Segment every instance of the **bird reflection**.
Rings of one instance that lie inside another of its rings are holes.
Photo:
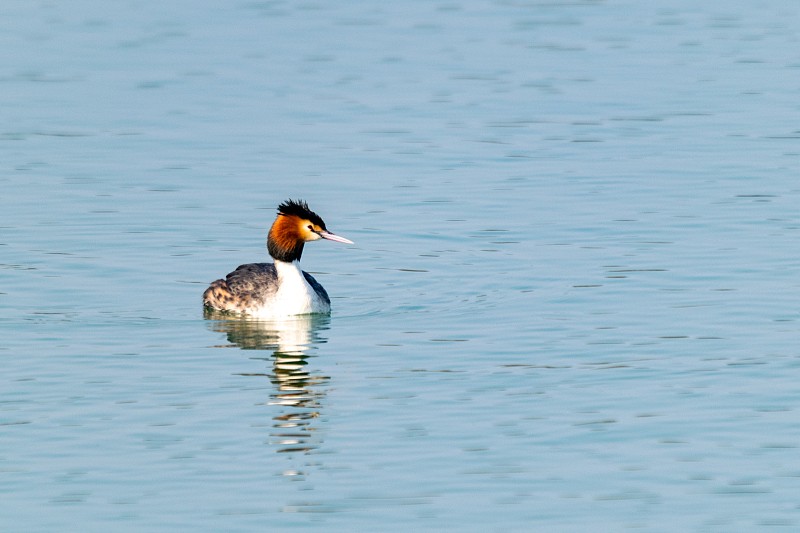
[[[266,321],[227,315],[206,309],[205,317],[212,321],[210,327],[213,331],[225,333],[230,345],[246,350],[272,350],[271,357],[255,358],[271,362],[271,372],[240,374],[244,376],[268,378],[274,387],[270,395],[269,405],[279,406],[279,413],[273,417],[271,442],[276,445],[278,453],[309,452],[317,447],[313,422],[319,417],[325,394],[324,387],[330,377],[312,374],[308,367],[308,351],[327,341],[320,333],[327,329],[330,321],[329,317],[322,315],[306,315]]]

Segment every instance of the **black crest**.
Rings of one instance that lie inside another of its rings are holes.
[[[306,202],[299,200],[295,201],[290,199],[278,205],[278,213],[282,215],[291,215],[296,216],[302,219],[306,219],[324,229],[326,228],[325,224],[321,217],[312,211],[311,211]]]

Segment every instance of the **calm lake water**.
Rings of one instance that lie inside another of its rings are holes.
[[[2,155],[0,229],[0,528],[4,531],[482,531],[788,531],[800,528],[800,255],[800,4],[749,0],[720,3],[604,1],[216,2],[9,1],[0,8],[0,151]],[[263,323],[202,315],[200,296],[206,285],[242,263],[266,260],[265,238],[278,202],[301,197],[356,246],[313,242],[302,262],[326,287],[335,305],[331,316]]]

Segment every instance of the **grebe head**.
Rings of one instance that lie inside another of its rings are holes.
[[[267,244],[270,255],[274,258],[281,261],[290,262],[300,259],[305,242],[323,239],[349,244],[354,243],[346,238],[334,234],[328,231],[324,222],[320,216],[310,210],[306,202],[301,201],[287,200],[278,206],[278,215],[269,232]]]

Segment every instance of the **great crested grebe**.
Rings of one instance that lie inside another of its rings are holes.
[[[204,306],[214,310],[231,312],[266,318],[330,312],[330,299],[324,288],[308,273],[300,269],[299,264],[305,242],[323,239],[349,244],[354,244],[350,240],[327,231],[325,223],[317,214],[310,210],[306,202],[289,200],[278,206],[278,215],[268,234],[267,247],[273,263],[258,263],[242,265],[222,279],[212,282],[203,295]]]

